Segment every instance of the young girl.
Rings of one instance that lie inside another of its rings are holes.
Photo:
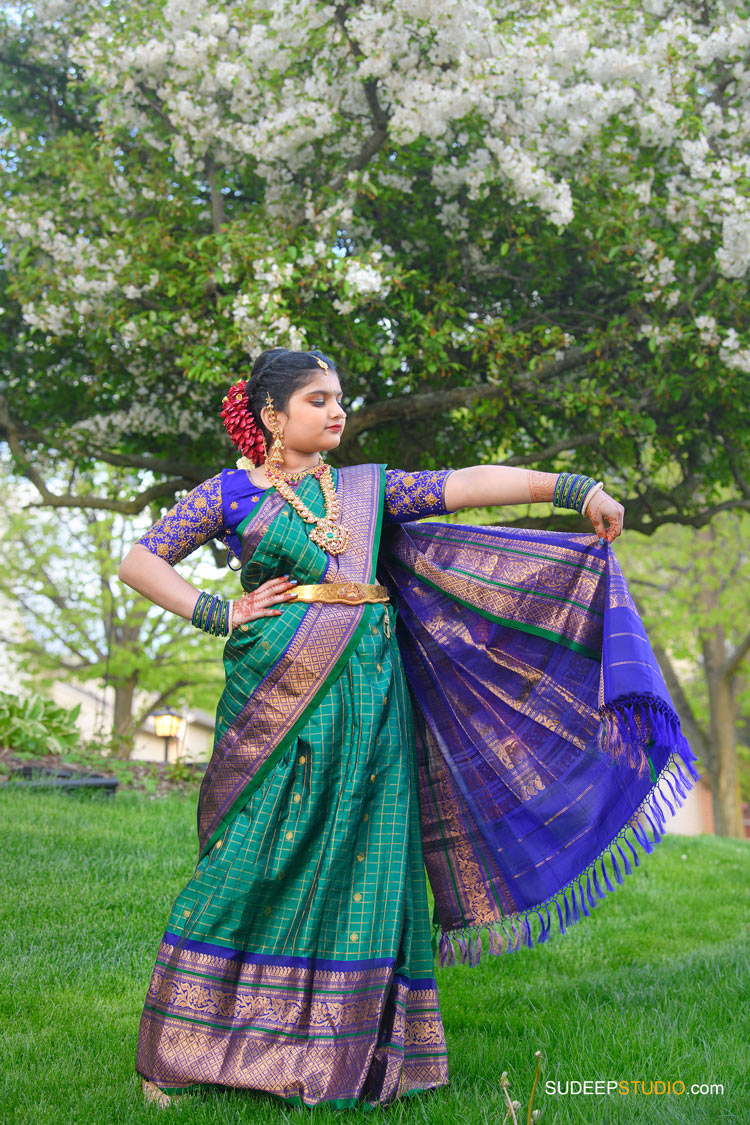
[[[118,571],[122,581],[211,634],[225,637],[226,685],[218,705],[214,751],[198,797],[199,858],[194,875],[177,896],[161,941],[140,1025],[136,1066],[147,1098],[165,1106],[173,1095],[204,1083],[263,1090],[295,1104],[376,1105],[449,1083],[448,1064],[433,962],[478,963],[484,927],[494,954],[534,944],[529,918],[539,919],[538,943],[550,933],[550,906],[557,906],[561,932],[602,895],[595,864],[612,890],[602,859],[607,848],[618,881],[625,827],[650,851],[641,814],[659,836],[656,793],[668,770],[682,796],[689,785],[673,755],[677,751],[696,778],[687,746],[609,545],[622,531],[624,508],[589,477],[487,465],[414,473],[370,463],[333,470],[320,455],[338,446],[346,420],[339,374],[325,354],[275,348],[257,357],[249,383],[239,382],[224,399],[224,423],[245,457],[194,489],[135,544]],[[577,509],[592,521],[596,536],[414,521],[463,508],[550,501]],[[173,565],[213,536],[240,560],[242,595],[226,600],[201,593],[176,573]],[[431,935],[425,865],[436,902]]]

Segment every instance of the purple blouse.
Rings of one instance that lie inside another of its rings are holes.
[[[260,501],[266,490],[254,484],[246,470],[224,469],[192,490],[136,541],[173,565],[183,559],[208,540],[219,539],[238,560],[241,556],[241,543],[235,529]],[[408,472],[386,468],[386,484],[383,523],[400,523],[445,513],[445,482],[453,469]]]

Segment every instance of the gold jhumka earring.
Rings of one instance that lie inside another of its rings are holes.
[[[283,451],[284,449],[281,430],[278,424],[275,412],[275,408],[270,393],[267,393],[266,400],[266,404],[268,408],[270,417],[270,426],[273,438],[273,442],[270,454],[266,451],[266,470],[270,466],[273,468],[280,468],[283,463]]]

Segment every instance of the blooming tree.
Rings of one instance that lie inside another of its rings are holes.
[[[668,520],[700,524],[724,507],[750,507],[750,336],[746,293],[750,254],[749,151],[750,5],[732,0],[497,4],[479,0],[267,1],[139,0],[127,5],[76,0],[40,0],[2,6],[0,117],[7,121],[2,165],[5,333],[1,433],[48,503],[77,503],[75,488],[60,498],[44,484],[44,448],[156,472],[158,482],[117,502],[129,511],[202,480],[231,454],[218,421],[221,396],[263,346],[323,347],[345,370],[351,417],[334,461],[385,460],[404,467],[499,460],[551,469],[568,466],[600,476],[627,507],[628,524],[649,530]],[[405,433],[413,466],[403,464]]]

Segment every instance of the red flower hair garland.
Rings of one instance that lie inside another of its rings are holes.
[[[266,449],[262,431],[251,415],[248,405],[245,380],[241,380],[232,386],[223,400],[221,415],[222,421],[234,445],[257,466],[266,459]]]

